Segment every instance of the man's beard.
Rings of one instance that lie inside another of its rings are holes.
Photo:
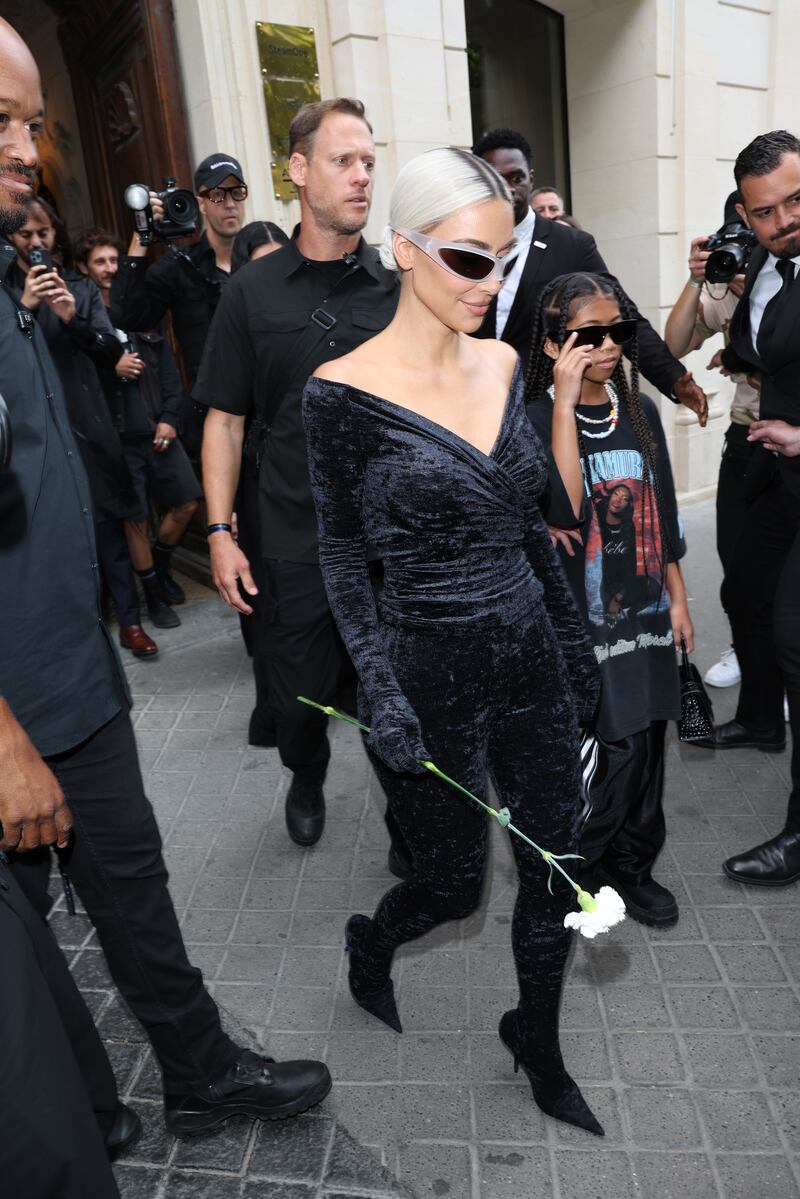
[[[310,197],[306,194],[307,201],[318,225],[340,236],[352,236],[360,232],[366,225],[369,214],[369,206],[363,214],[353,214],[349,218],[331,205],[317,202]]]
[[[29,204],[32,197],[3,188],[2,175],[0,175],[0,236],[8,238],[19,230],[27,221]]]
[[[32,183],[36,174],[35,169],[15,161],[12,165],[0,167],[0,235],[7,238],[18,230],[26,222],[30,205],[35,199],[34,193],[19,192],[12,188],[3,187],[3,174],[11,174],[22,177]]]

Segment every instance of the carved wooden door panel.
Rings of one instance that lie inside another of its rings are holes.
[[[143,182],[160,190],[165,175],[176,175],[180,185],[192,187],[185,123],[169,0],[128,0],[111,4],[106,0],[51,0],[51,6],[61,18],[59,31],[72,81],[96,221],[118,229],[125,241],[133,222],[122,198],[125,187],[132,182]]]

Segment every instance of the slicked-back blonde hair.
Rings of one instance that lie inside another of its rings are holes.
[[[393,248],[393,229],[403,228],[426,234],[458,211],[498,198],[512,204],[511,194],[505,182],[490,164],[466,150],[449,146],[428,151],[410,160],[399,172],[391,193],[389,220],[379,252],[383,265],[391,270],[398,270]]]

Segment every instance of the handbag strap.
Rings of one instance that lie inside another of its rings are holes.
[[[682,665],[684,670],[688,670],[690,664],[689,659],[689,655],[687,650],[685,638],[681,635],[681,649]]]

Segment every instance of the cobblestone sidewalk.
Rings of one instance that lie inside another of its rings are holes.
[[[496,1037],[497,1019],[514,998],[509,936],[515,883],[507,843],[496,834],[486,903],[476,917],[438,932],[399,956],[395,976],[405,1032],[401,1038],[376,1026],[347,996],[341,940],[347,914],[370,910],[389,882],[381,798],[352,729],[337,727],[328,786],[329,825],[319,846],[305,853],[287,841],[282,810],[287,783],[274,752],[243,745],[252,687],[234,619],[198,587],[179,631],[162,634],[159,660],[131,665],[136,727],[149,789],[164,832],[173,893],[190,950],[232,1022],[277,1056],[324,1056],[335,1079],[333,1093],[314,1114],[261,1129],[244,1120],[231,1122],[221,1135],[185,1146],[163,1133],[155,1069],[137,1028],[120,1007],[85,919],[54,915],[56,930],[110,1047],[120,1083],[146,1121],[147,1137],[116,1172],[125,1198],[336,1199],[410,1194],[458,1199],[787,1199],[799,1195],[800,1097],[800,941],[797,888],[764,893],[728,882],[719,871],[722,858],[778,831],[788,791],[788,758],[743,751],[718,756],[670,743],[667,790],[669,836],[657,876],[678,895],[682,916],[676,928],[658,934],[628,921],[602,944],[576,943],[566,988],[563,1017],[565,1057],[607,1133],[604,1142],[541,1117]],[[684,512],[691,549],[687,575],[699,637],[698,663],[704,669],[726,645],[727,630],[719,611],[711,503]],[[732,715],[735,693],[716,692],[717,718]]]

